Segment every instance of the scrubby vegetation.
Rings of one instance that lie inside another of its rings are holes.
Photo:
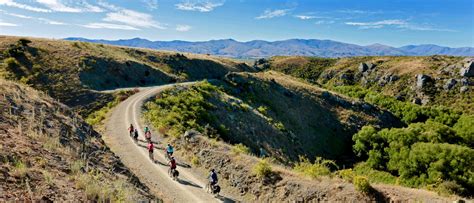
[[[367,177],[359,176],[355,176],[353,180],[353,184],[354,184],[356,190],[363,193],[368,194],[373,188],[371,186],[369,181]]]
[[[257,177],[262,178],[270,176],[273,172],[272,168],[268,160],[264,159],[261,159],[253,168],[253,172]]]
[[[294,171],[298,172],[308,177],[315,179],[321,176],[326,176],[331,174],[331,168],[337,168],[337,166],[334,161],[329,160],[325,160],[321,157],[317,157],[313,164],[308,158],[300,156],[300,160],[294,167]]]
[[[461,137],[453,130],[447,126],[433,121],[429,121],[425,123],[414,123],[405,128],[384,129],[379,131],[370,126],[363,127],[354,137],[354,150],[360,157],[367,157],[366,165],[374,169],[386,171],[400,177],[399,183],[405,185],[415,187],[425,187],[429,185],[438,185],[446,181],[453,181],[460,186],[459,191],[463,192],[472,191],[474,184],[472,179],[473,175],[472,167],[474,164],[474,150],[466,145]]]
[[[94,126],[100,123],[105,119],[107,115],[110,110],[121,102],[128,98],[130,96],[138,92],[140,90],[136,89],[135,90],[127,91],[120,91],[118,92],[113,94],[114,98],[116,98],[112,101],[107,103],[105,106],[100,109],[89,114],[85,120],[90,125]]]
[[[185,91],[165,91],[152,101],[145,104],[147,111],[145,114],[146,119],[150,121],[153,125],[159,129],[170,129],[163,133],[177,137],[181,136],[187,129],[194,129],[203,132],[205,125],[213,118],[208,114],[208,110],[213,107],[206,99],[210,97],[213,92],[218,91],[216,87],[207,82],[204,82],[199,85],[193,86]]]

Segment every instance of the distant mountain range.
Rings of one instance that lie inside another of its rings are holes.
[[[208,54],[236,58],[257,58],[275,56],[286,56],[295,55],[308,56],[331,57],[363,56],[386,55],[403,55],[414,56],[435,55],[474,56],[474,47],[451,48],[428,44],[424,45],[411,45],[400,47],[395,47],[379,44],[364,46],[328,40],[306,39],[292,39],[272,42],[260,40],[256,40],[245,42],[241,42],[231,39],[214,40],[194,42],[177,40],[173,41],[152,41],[145,39],[138,38],[115,40],[98,40],[72,37],[65,40],[90,42],[124,46],[147,48],[204,54]]]

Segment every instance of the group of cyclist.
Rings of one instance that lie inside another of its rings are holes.
[[[172,145],[168,143],[165,150],[169,168],[170,174],[175,174],[176,169],[177,167],[177,163],[173,155],[174,151],[174,149]],[[151,139],[151,132],[148,126],[147,125],[144,129],[144,131],[145,137],[147,141],[147,149],[149,153],[149,157],[153,162],[154,160],[154,155],[153,157],[154,149],[154,144]],[[217,186],[218,179],[216,171],[212,168],[208,177],[209,181],[209,184],[211,191],[214,191],[214,188],[220,186]],[[134,127],[131,123],[128,129],[128,130],[130,137],[134,137],[133,138],[136,143],[138,140],[138,129],[134,128]]]

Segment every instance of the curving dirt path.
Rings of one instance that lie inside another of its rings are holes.
[[[115,108],[110,117],[106,123],[105,130],[107,137],[106,141],[108,145],[121,159],[127,167],[137,175],[142,182],[150,188],[151,192],[164,199],[165,202],[222,202],[222,201],[207,193],[203,189],[206,183],[206,177],[195,177],[190,168],[180,167],[178,162],[178,171],[180,172],[179,181],[174,181],[168,175],[168,168],[166,160],[164,157],[164,149],[160,148],[155,149],[154,155],[155,161],[149,159],[144,136],[142,129],[145,127],[141,124],[140,116],[143,102],[163,90],[178,85],[186,85],[193,84],[193,82],[174,84],[145,88],[138,93],[130,97]],[[131,124],[139,128],[139,140],[136,144],[128,134],[127,128]],[[164,144],[157,144],[154,146],[160,146]]]

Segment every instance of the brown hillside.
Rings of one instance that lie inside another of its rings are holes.
[[[0,79],[0,106],[1,110],[0,116],[0,201],[30,201],[49,200],[61,202],[67,200],[82,201],[91,200],[108,201],[130,201],[145,200],[150,198],[146,190],[134,176],[105,145],[99,134],[95,131],[67,107],[55,101],[43,93],[38,92],[30,88]]]
[[[84,114],[88,114],[92,111],[97,109],[113,99],[110,94],[102,93],[92,90],[103,90],[119,88],[156,85],[174,82],[178,80],[196,80],[206,78],[220,78],[230,71],[236,71],[251,70],[247,65],[227,59],[203,55],[174,53],[143,49],[121,47],[99,44],[35,38],[25,38],[5,36],[0,36],[0,77],[17,80],[30,85],[37,89],[45,92],[69,106],[79,109]]]

